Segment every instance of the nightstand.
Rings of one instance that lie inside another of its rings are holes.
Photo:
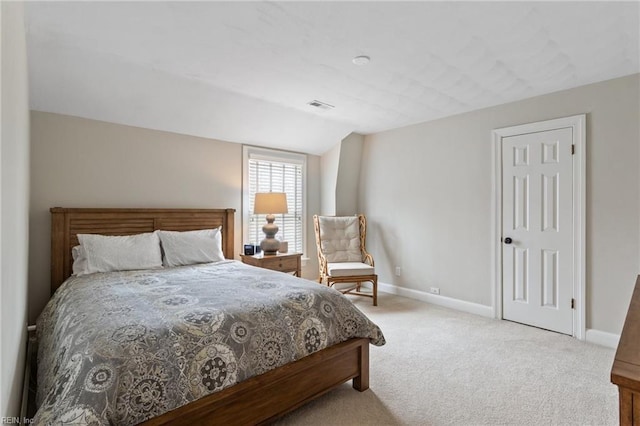
[[[301,259],[302,253],[279,253],[275,255],[265,255],[261,254],[255,255],[240,255],[243,263],[262,268],[283,272],[293,272],[296,277],[301,277]]]

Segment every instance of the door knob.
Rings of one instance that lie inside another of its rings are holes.
[[[513,241],[510,237],[506,237],[504,240],[504,243],[507,244],[511,244]]]

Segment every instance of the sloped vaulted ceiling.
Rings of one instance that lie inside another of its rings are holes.
[[[325,151],[351,132],[371,133],[639,72],[640,7],[638,2],[511,2],[28,2],[27,21],[31,108],[148,128],[318,154]],[[307,102],[318,99],[336,107],[326,111],[314,109]],[[350,62],[356,55],[369,55],[372,62],[361,67]]]

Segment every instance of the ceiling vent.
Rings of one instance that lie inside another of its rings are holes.
[[[334,108],[334,106],[317,100],[314,100],[310,102],[309,101],[308,105],[323,110],[329,110]]]

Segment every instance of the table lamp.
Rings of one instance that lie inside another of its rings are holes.
[[[265,234],[265,238],[261,241],[260,246],[265,255],[275,255],[277,252],[281,243],[274,238],[278,231],[278,226],[274,223],[275,219],[275,214],[284,214],[288,213],[287,199],[285,193],[271,192],[266,193],[256,193],[254,203],[254,214],[267,214],[266,218],[267,222],[262,228]]]

